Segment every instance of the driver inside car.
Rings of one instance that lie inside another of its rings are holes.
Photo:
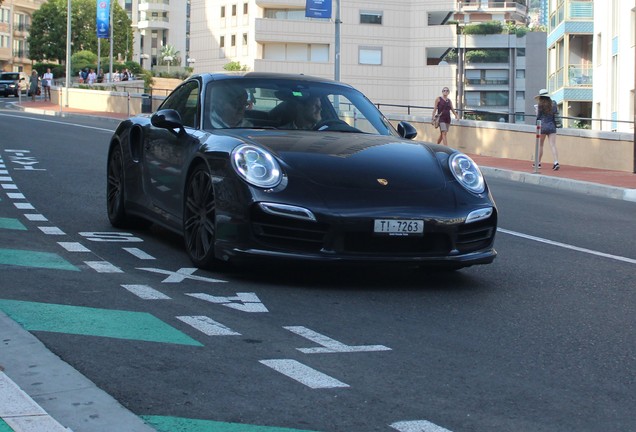
[[[296,104],[296,114],[293,121],[281,127],[281,129],[313,129],[317,123],[319,123],[321,119],[322,106],[320,98],[317,96],[312,96],[304,100],[298,101]]]
[[[231,84],[223,84],[214,88],[211,99],[211,110],[210,121],[213,128],[234,128],[251,127],[252,125],[249,121],[244,118],[246,109],[248,105],[248,94],[244,88]]]

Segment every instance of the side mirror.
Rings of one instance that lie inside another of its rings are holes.
[[[183,128],[182,121],[180,115],[176,110],[170,109],[166,109],[158,111],[152,115],[151,120],[151,124],[156,127],[166,129],[172,129]]]
[[[414,126],[413,126],[409,123],[405,121],[400,121],[397,127],[397,130],[400,136],[407,139],[414,139],[417,135],[417,131]]]
[[[185,129],[182,122],[180,115],[176,110],[172,109],[164,109],[158,111],[151,116],[151,124],[155,127],[159,128],[172,130],[179,129],[178,134],[181,135],[185,133]]]

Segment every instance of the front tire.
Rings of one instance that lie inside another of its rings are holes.
[[[183,216],[183,234],[186,250],[191,260],[196,267],[203,268],[213,268],[217,262],[214,255],[214,249],[216,237],[216,225],[215,221],[216,209],[214,190],[211,177],[208,168],[202,164],[194,168],[188,180],[185,192],[185,198]]]

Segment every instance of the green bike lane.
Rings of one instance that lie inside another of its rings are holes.
[[[37,225],[25,219],[11,205],[13,201],[3,196],[0,189],[0,268],[3,275],[0,287],[0,320],[3,315],[18,325],[2,325],[0,340],[3,344],[0,353],[0,372],[27,388],[22,395],[44,406],[49,414],[67,428],[68,419],[75,419],[72,430],[76,432],[109,431],[92,421],[97,417],[105,417],[109,428],[120,423],[121,430],[153,430],[164,432],[306,432],[311,431],[283,427],[232,423],[202,419],[165,416],[160,414],[137,416],[140,422],[131,421],[128,412],[115,401],[96,388],[89,390],[98,394],[87,395],[86,403],[78,403],[87,384],[85,377],[68,378],[73,373],[80,375],[78,371],[69,372],[70,366],[57,364],[65,362],[51,354],[41,342],[35,340],[38,334],[52,334],[57,333],[91,338],[116,339],[149,343],[203,347],[203,344],[149,313],[137,311],[107,309],[63,304],[52,301],[52,295],[48,295],[48,301],[32,301],[21,298],[23,292],[16,282],[8,282],[33,277],[42,278],[44,295],[49,285],[55,285],[60,274],[88,271],[79,263],[74,263],[57,251],[55,242],[43,235]],[[34,417],[25,417],[7,408],[11,399],[5,392],[5,396],[0,398],[0,432],[27,432]],[[34,393],[27,383],[34,373],[40,381],[50,380]],[[46,368],[54,371],[64,367],[65,372],[57,377]],[[14,342],[30,336],[34,339],[28,342]],[[62,399],[70,393],[74,396],[67,401]],[[103,409],[94,402],[103,400]],[[21,328],[26,333],[18,336]],[[23,361],[32,358],[32,363]],[[41,360],[50,357],[50,361]],[[53,403],[46,400],[55,399]]]

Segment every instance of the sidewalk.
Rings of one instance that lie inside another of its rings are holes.
[[[481,168],[486,177],[503,178],[516,181],[547,186],[586,194],[636,202],[636,174],[618,171],[612,171],[572,166],[563,163],[559,171],[553,171],[549,151],[543,162],[543,167],[538,174],[533,173],[532,161],[517,160],[476,155],[470,155]],[[64,107],[40,100],[33,102],[27,99],[23,99],[20,105],[16,104],[17,108],[27,112],[58,116],[84,115],[111,118],[120,120],[128,117],[125,113],[100,112]]]

